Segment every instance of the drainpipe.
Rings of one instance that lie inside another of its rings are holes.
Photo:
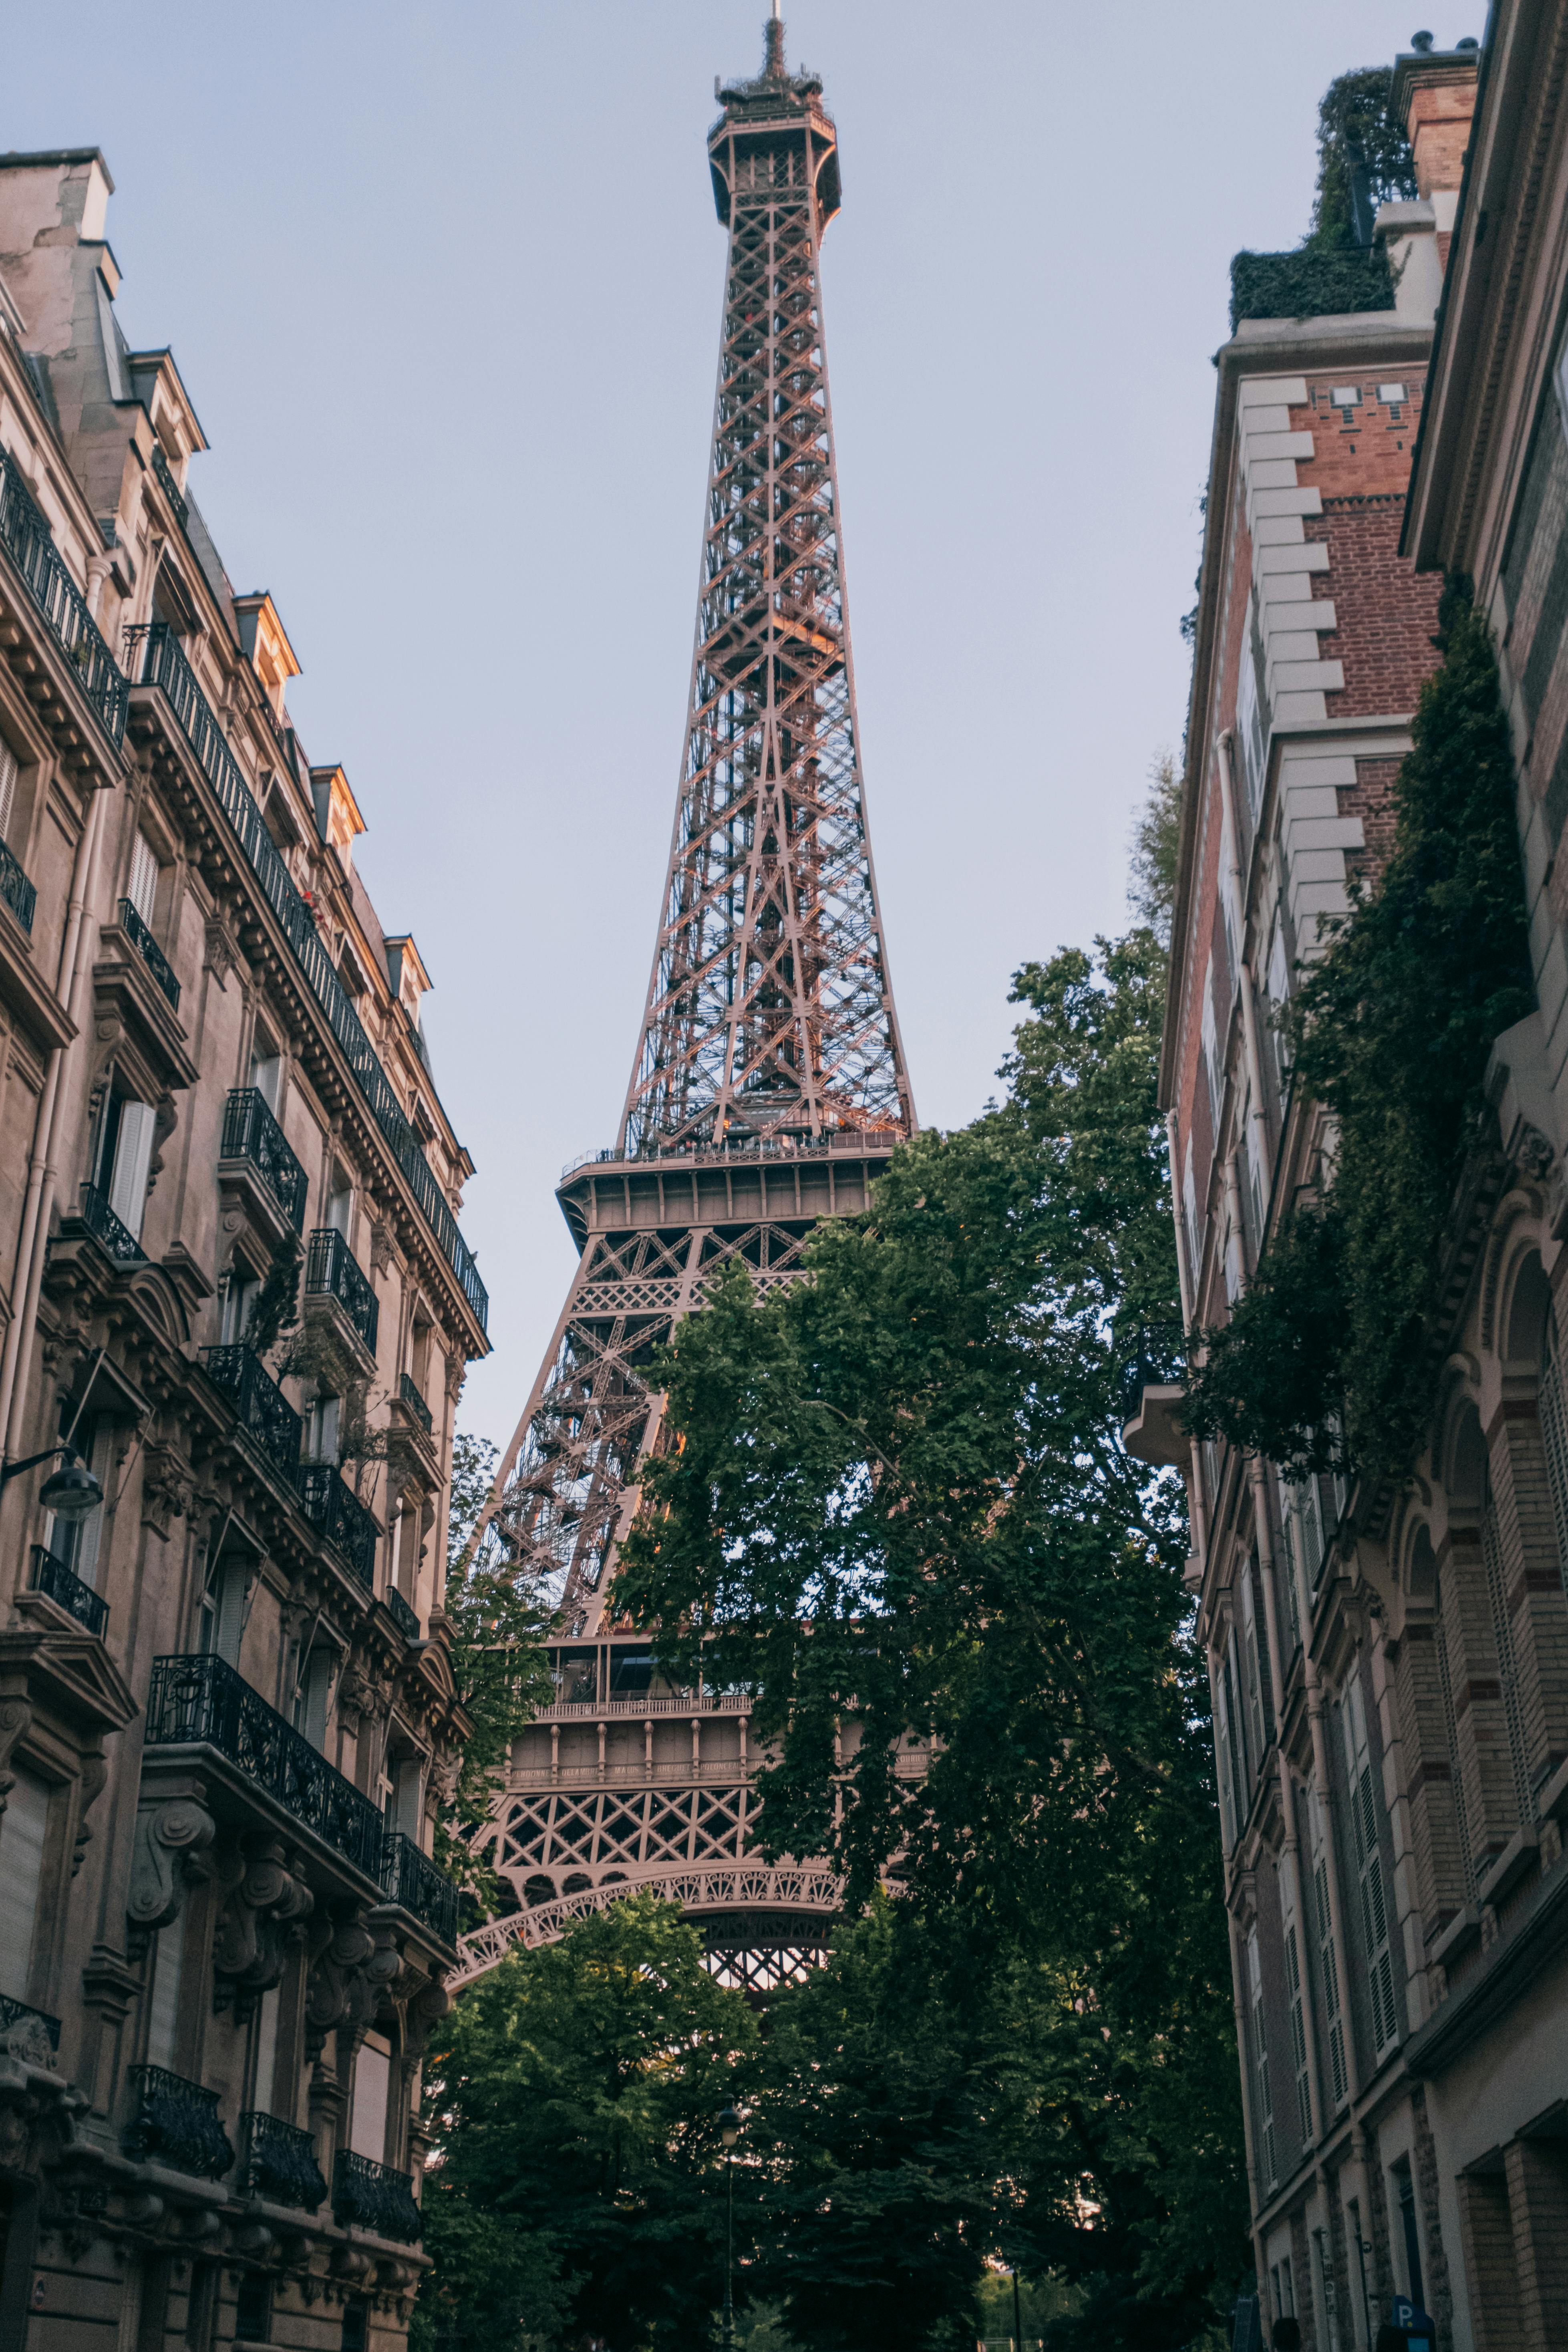
[[[71,890],[55,991],[79,1030],[70,1046],[55,1048],[50,1055],[37,1118],[12,1296],[20,1302],[13,1318],[0,1362],[0,1428],[5,1459],[20,1451],[18,1438],[57,1176],[53,1160],[58,1125],[64,1066],[82,1033],[77,1017],[89,931],[87,911],[91,903],[110,789],[96,791],[73,865]]]

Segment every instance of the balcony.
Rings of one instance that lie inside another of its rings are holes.
[[[177,484],[162,446],[154,440],[152,452],[153,473],[182,530],[188,530],[189,504]]]
[[[87,610],[86,604],[54,544],[48,526],[9,454],[0,450],[0,539],[77,678],[82,693],[110,741],[118,745],[123,739],[128,704],[128,682]]]
[[[137,950],[173,1010],[177,1011],[181,994],[180,982],[133,902],[127,898],[118,902],[120,925]]]
[[[400,1376],[398,1394],[402,1402],[427,1437],[433,1433],[433,1416],[430,1409],[409,1373],[404,1371]]]
[[[416,1613],[401,1593],[394,1587],[389,1587],[384,1596],[384,1603],[405,1641],[412,1644],[421,1640],[420,1622]]]
[[[145,1258],[139,1243],[110,1207],[108,1198],[94,1185],[86,1182],[80,1189],[80,1220],[101,1244],[118,1265],[131,1266],[145,1264]]]
[[[482,1331],[488,1318],[488,1295],[441,1188],[333,965],[320,933],[265,825],[214,713],[167,624],[158,623],[128,633],[142,683],[161,691],[226,814],[296,959],[446,1261],[457,1278]]]
[[[247,2111],[239,2118],[246,2148],[239,2179],[239,2194],[303,2212],[315,2212],[327,2197],[327,2185],[317,2160],[313,2135],[262,2111]]]
[[[137,2162],[151,2159],[190,2178],[217,2179],[235,2163],[235,2151],[217,2114],[217,2094],[156,2066],[140,2065],[128,2070],[134,2111],[121,2140],[125,2155]]]
[[[310,1464],[298,1466],[296,1481],[302,1510],[319,1532],[342,1553],[353,1577],[368,1591],[374,1589],[374,1551],[379,1531],[373,1515],[358,1501],[335,1467],[329,1464]]]
[[[205,1348],[203,1354],[207,1377],[230,1403],[241,1427],[260,1450],[287,1478],[292,1479],[297,1469],[302,1424],[252,1351],[241,1343]]]
[[[0,2052],[36,2063],[51,2066],[60,2040],[60,2020],[11,1998],[0,1995]]]
[[[442,1943],[455,1948],[458,1935],[458,1889],[405,1832],[387,1832],[382,1881],[389,1901],[427,1927]]]
[[[223,1660],[212,1654],[154,1658],[146,1714],[146,1748],[195,1745],[212,1748],[297,1822],[373,1881],[380,1884],[384,1859],[385,1826],[378,1811]]]
[[[32,1547],[31,1589],[48,1597],[93,1635],[103,1638],[109,1616],[108,1605],[60,1559],[44,1546]]]
[[[1386,245],[1380,241],[1370,246],[1322,250],[1304,247],[1279,253],[1240,252],[1231,261],[1231,331],[1234,335],[1241,320],[1251,319],[1295,319],[1395,309],[1394,280]]]
[[[237,1088],[227,1095],[220,1150],[220,1162],[245,1166],[258,1177],[269,1199],[297,1235],[302,1233],[308,1187],[307,1174],[287,1143],[281,1129],[261,1093],[257,1088]]]
[[[9,908],[24,930],[30,935],[36,908],[36,890],[19,863],[4,843],[0,841],[0,898]]]
[[[374,1291],[339,1233],[330,1226],[313,1230],[309,1241],[304,1288],[307,1296],[331,1299],[340,1308],[354,1338],[374,1360],[380,1306]]]
[[[332,2214],[341,2226],[360,2228],[383,2238],[404,2243],[417,2243],[422,2236],[422,2215],[413,2194],[412,2177],[347,2150],[340,2150],[335,2159],[332,2187]]]
[[[1178,1415],[1184,1393],[1186,1341],[1181,1323],[1163,1321],[1114,1333],[1116,1359],[1114,1369],[1122,1444],[1129,1454],[1153,1466],[1179,1466],[1187,1461],[1191,1443]]]

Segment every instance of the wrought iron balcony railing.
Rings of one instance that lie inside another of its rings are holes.
[[[94,1185],[86,1182],[80,1189],[80,1214],[82,1221],[101,1243],[117,1264],[129,1266],[144,1263],[144,1255],[138,1242],[110,1205],[108,1198]]]
[[[59,2019],[5,1996],[0,1996],[0,2049],[24,2053],[30,2048],[37,2049],[41,2056],[45,2043],[50,2053],[58,2053],[61,2031]]]
[[[429,1407],[409,1373],[405,1371],[400,1375],[399,1394],[401,1401],[428,1436],[433,1433],[433,1416]]]
[[[128,898],[119,901],[120,924],[137,949],[173,1009],[178,1010],[181,992],[180,982],[134,903]]]
[[[6,845],[0,841],[0,897],[26,932],[31,933],[36,908],[36,889],[19,863]]]
[[[153,446],[153,470],[182,530],[187,529],[189,519],[189,503],[178,487],[163,448],[155,440]]]
[[[405,1640],[411,1643],[420,1641],[420,1622],[417,1614],[400,1592],[394,1587],[389,1587],[384,1596],[385,1604]]]
[[[160,622],[128,633],[140,682],[161,689],[225,810],[267,898],[392,1151],[447,1261],[456,1275],[482,1329],[488,1319],[488,1295],[444,1193],[345,991],[318,929],[266,827],[214,714],[168,625]]]
[[[301,2211],[313,2213],[327,2198],[327,2183],[320,2168],[312,2134],[263,2111],[246,2111],[239,2118],[245,2147],[238,2193]]]
[[[216,2179],[235,2162],[235,2151],[217,2113],[218,2094],[155,2065],[140,2065],[128,2070],[134,2108],[123,2137],[123,2152],[134,2160],[153,2158],[172,2169],[193,2178]]]
[[[205,1348],[203,1357],[208,1378],[227,1399],[242,1428],[286,1476],[292,1478],[298,1465],[302,1423],[251,1349],[240,1343]]]
[[[90,1633],[101,1638],[105,1632],[109,1615],[108,1605],[55,1554],[42,1546],[32,1547],[32,1589],[53,1600]]]
[[[329,1464],[300,1465],[295,1477],[302,1508],[317,1530],[341,1552],[355,1580],[368,1590],[374,1589],[374,1555],[377,1533],[374,1518],[359,1502],[334,1466]]]
[[[444,1943],[456,1946],[458,1927],[458,1888],[405,1832],[395,1831],[386,1833],[382,1882],[390,1901],[431,1929]]]
[[[255,1168],[296,1234],[301,1233],[308,1190],[307,1174],[285,1139],[282,1130],[259,1089],[252,1087],[231,1090],[226,1100],[220,1156],[225,1160],[247,1160]]]
[[[354,2226],[399,2243],[417,2243],[422,2237],[422,2215],[413,2193],[412,2177],[347,2150],[340,2150],[335,2158],[332,2186],[332,2216],[342,2226]]]
[[[1119,1408],[1123,1425],[1136,1418],[1140,1410],[1144,1386],[1180,1386],[1184,1380],[1186,1343],[1184,1328],[1179,1321],[1163,1321],[1116,1332],[1114,1339]]]
[[[380,1883],[384,1855],[384,1823],[377,1810],[228,1664],[214,1654],[154,1658],[146,1713],[145,1746],[201,1745],[213,1748],[287,1811],[373,1881]]]
[[[339,1301],[367,1349],[374,1355],[380,1305],[373,1286],[355,1260],[342,1234],[331,1227],[319,1227],[311,1233],[309,1243],[304,1288],[307,1294],[328,1295]]]
[[[12,457],[0,450],[0,538],[50,630],[77,675],[83,694],[107,735],[117,746],[123,739],[128,702],[128,682],[87,610],[86,603],[54,544],[46,519],[36,504]]]

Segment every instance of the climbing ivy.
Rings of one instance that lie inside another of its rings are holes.
[[[1331,1172],[1321,1200],[1296,1212],[1225,1326],[1194,1335],[1208,1352],[1189,1387],[1189,1426],[1279,1461],[1291,1474],[1343,1465],[1373,1477],[1408,1471],[1432,1406],[1436,1374],[1429,1345],[1437,1307],[1443,1237],[1463,1160],[1482,1135],[1484,1067],[1492,1039],[1532,1009],[1510,744],[1489,630],[1461,583],[1447,590],[1438,613],[1442,664],[1422,689],[1409,752],[1395,780],[1395,844],[1375,888],[1352,886],[1351,912],[1332,925],[1327,953],[1305,971],[1290,1013],[1297,1087],[1332,1112],[1338,1129]]]
[[[1319,171],[1311,226],[1300,248],[1278,253],[1239,252],[1231,262],[1231,332],[1243,319],[1327,316],[1394,308],[1394,284],[1385,247],[1373,239],[1373,224],[1380,203],[1416,195],[1414,158],[1403,127],[1392,111],[1392,69],[1387,67],[1352,70],[1335,79],[1323,96],[1319,111]]]

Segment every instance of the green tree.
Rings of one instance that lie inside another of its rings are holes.
[[[722,2295],[724,2205],[717,2116],[731,2097],[735,2066],[756,2039],[751,2010],[704,1969],[699,1937],[673,1907],[645,1890],[579,1922],[557,1944],[515,1952],[464,1994],[430,2044],[426,2103],[436,2147],[426,2180],[425,2244],[435,2262],[416,2310],[424,2347],[512,2347],[525,2336],[553,2343],[598,2335],[618,2352],[705,2337]]]
[[[992,2245],[1080,2279],[1103,2346],[1135,2342],[1155,2319],[1173,2344],[1196,2335],[1245,2263],[1235,2063],[1205,1677],[1181,1581],[1187,1534],[1176,1480],[1129,1458],[1120,1442],[1119,1361],[1131,1334],[1178,1316],[1169,1188],[1155,1088],[1165,955],[1145,929],[1023,970],[1014,993],[1029,1010],[1005,1070],[1008,1098],[964,1131],[923,1135],[896,1154],[867,1214],[818,1231],[805,1281],[760,1302],[737,1273],[657,1366],[677,1442],[645,1472],[643,1512],[623,1553],[616,1594],[683,1675],[703,1647],[710,1675],[755,1690],[755,1728],[777,1759],[763,1779],[761,1835],[769,1852],[833,1855],[858,1911],[897,1855],[900,1912],[920,1930],[906,1963],[942,1989],[963,2111],[987,2123],[984,2157],[969,2125],[944,2138],[964,2191],[963,2246],[932,2247],[932,2317],[955,2313]],[[786,2290],[787,2326],[802,2341],[836,2343],[827,2309],[855,2201],[890,2193],[887,2179],[846,2181],[842,2228],[812,2219],[810,2163],[797,2154],[779,2177],[804,2183],[787,2231],[794,2263],[825,2263],[820,2305]],[[800,1994],[778,2005],[780,2048],[816,2013]],[[910,1739],[931,1744],[923,1780],[895,1769]],[[858,2088],[830,2114],[853,2130]],[[812,2082],[839,2065],[822,2044]]]
[[[452,1799],[436,1825],[436,1858],[467,1893],[488,1910],[497,1909],[503,1891],[494,1873],[473,1849],[493,1811],[495,1773],[508,1762],[512,1741],[553,1693],[542,1639],[551,1621],[550,1610],[491,1541],[472,1543],[492,1483],[497,1449],[490,1442],[462,1433],[454,1437],[449,1496],[445,1630],[457,1692],[472,1727],[464,1743]]]

